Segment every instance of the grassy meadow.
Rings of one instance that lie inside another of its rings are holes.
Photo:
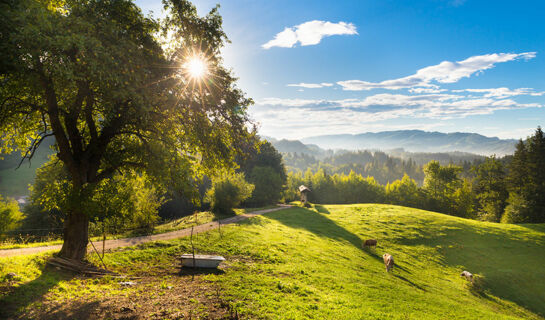
[[[131,230],[115,234],[106,234],[106,240],[126,238],[152,234],[158,234],[180,230],[207,223],[250,212],[272,208],[276,206],[267,206],[256,208],[239,208],[235,209],[229,214],[219,214],[208,211],[195,212],[194,214],[175,219],[158,224],[151,230],[143,229]],[[46,241],[26,242],[24,237],[15,240],[11,239],[4,240],[0,240],[0,250],[11,249],[35,247],[58,245],[63,243],[61,235],[52,235],[47,237],[42,237],[45,239],[52,238]],[[90,241],[99,242],[103,240],[103,236],[93,236]]]
[[[46,255],[0,258],[0,309],[4,316],[54,318],[87,314],[92,318],[113,318],[133,315],[137,318],[228,318],[237,315],[242,318],[293,319],[542,319],[545,314],[545,254],[545,225],[512,225],[478,222],[420,210],[390,205],[354,204],[295,208],[273,212],[222,228],[222,234],[215,230],[196,236],[194,242],[197,252],[220,254],[228,258],[217,273],[200,270],[178,271],[176,255],[192,251],[188,238],[122,249],[105,255],[105,262],[109,268],[134,280],[136,285],[124,288],[117,278],[84,278],[43,267]],[[458,275],[465,269],[479,276],[480,287],[471,286]],[[385,273],[382,254],[386,252],[392,254],[397,264],[392,273]],[[361,249],[361,240],[373,237],[379,241],[376,249]],[[7,286],[7,272],[17,272],[19,279]]]

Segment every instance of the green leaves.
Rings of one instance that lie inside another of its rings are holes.
[[[540,127],[538,127],[534,135],[530,137],[525,141],[519,141],[514,155],[509,168],[508,178],[510,194],[505,214],[508,216],[501,221],[526,222],[545,222],[545,169],[545,137]]]
[[[162,22],[145,16],[131,0],[19,0],[0,4],[2,10],[0,56],[0,152],[9,152],[20,148],[29,159],[42,141],[40,137],[55,135],[55,169],[42,174],[51,176],[38,200],[47,208],[58,208],[69,216],[67,224],[87,228],[86,217],[93,217],[99,212],[104,218],[116,215],[118,211],[97,207],[101,196],[111,195],[103,200],[115,207],[124,199],[135,204],[134,208],[117,207],[121,210],[152,212],[153,206],[136,200],[133,195],[108,189],[106,185],[110,182],[126,187],[144,177],[154,189],[147,196],[161,191],[183,193],[189,198],[196,197],[197,181],[202,174],[233,166],[235,155],[243,153],[243,146],[254,143],[253,133],[248,130],[247,107],[252,103],[235,84],[236,79],[221,64],[220,49],[227,40],[217,8],[204,17],[199,17],[194,6],[187,0],[164,1],[170,13]],[[191,79],[179,71],[190,53],[206,55],[208,74],[206,81]],[[66,239],[62,252],[67,257],[81,258],[85,252],[67,252],[74,248],[84,250],[85,244],[65,245],[71,241],[84,241],[87,230],[72,230],[66,229],[74,240]],[[164,48],[157,36],[170,34],[169,45]]]
[[[0,233],[1,233],[15,229],[19,226],[24,215],[20,212],[19,207],[17,201],[10,199],[4,200],[0,195]]]
[[[224,214],[229,213],[243,201],[247,199],[251,196],[254,189],[254,185],[247,182],[244,177],[244,173],[224,173],[213,179],[212,188],[206,193],[206,199],[211,205],[213,211]]]
[[[253,141],[246,127],[248,123],[246,108],[251,102],[235,85],[235,79],[221,64],[220,49],[227,39],[221,27],[221,18],[216,7],[206,17],[199,17],[194,6],[190,2],[182,0],[164,1],[171,14],[161,22],[144,16],[138,7],[129,0],[109,1],[88,0],[43,1],[23,0],[5,5],[10,18],[3,33],[9,50],[3,51],[1,58],[8,62],[1,68],[3,85],[0,91],[1,110],[0,127],[3,133],[0,144],[0,152],[10,152],[20,148],[25,154],[39,145],[41,135],[54,134],[58,159],[64,163],[67,176],[75,188],[85,188],[85,184],[96,184],[120,170],[128,169],[148,173],[156,183],[192,195],[195,177],[233,164],[234,156],[243,152],[242,146]],[[212,75],[202,83],[191,83],[179,70],[186,53],[198,51],[206,55]],[[160,30],[170,32],[171,53],[164,51],[157,36]]]

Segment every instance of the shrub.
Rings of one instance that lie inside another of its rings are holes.
[[[0,195],[0,234],[18,228],[22,219],[23,219],[23,215],[19,209],[17,201],[10,199],[4,200]]]
[[[254,189],[254,185],[247,182],[244,178],[244,174],[240,173],[234,174],[223,174],[212,181],[212,186],[206,194],[206,199],[211,205],[212,211],[224,214],[229,213],[243,201],[247,199],[251,196]]]

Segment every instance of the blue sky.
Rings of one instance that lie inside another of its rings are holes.
[[[465,0],[393,1],[277,1],[243,0],[213,1],[194,1],[200,15],[204,15],[217,3],[221,4],[220,12],[224,20],[224,28],[232,43],[223,50],[226,66],[231,67],[239,80],[238,84],[256,103],[250,110],[250,115],[259,125],[260,133],[267,136],[294,139],[324,134],[373,132],[406,129],[448,132],[473,132],[504,138],[524,138],[545,122],[545,20],[542,15],[545,10],[545,1],[483,1]],[[155,16],[162,16],[161,0],[136,0],[145,13],[152,9]]]

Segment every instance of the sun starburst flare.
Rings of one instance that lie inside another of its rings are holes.
[[[193,79],[200,79],[206,76],[208,70],[206,62],[200,57],[196,56],[191,58],[186,62],[184,66],[188,75]]]

